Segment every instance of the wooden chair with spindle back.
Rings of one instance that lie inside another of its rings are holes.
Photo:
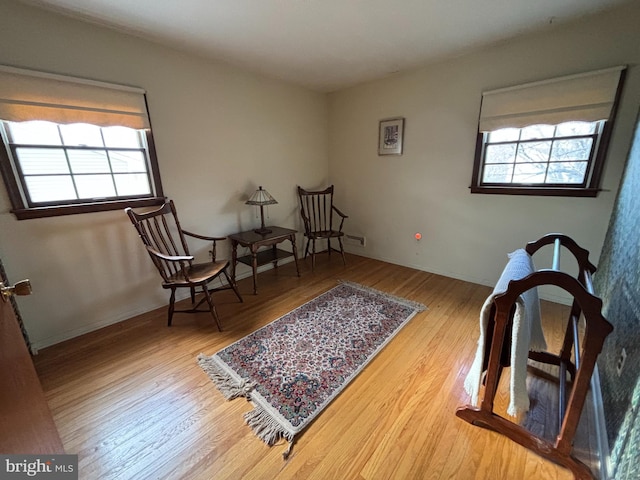
[[[212,237],[200,235],[183,230],[180,225],[174,204],[171,199],[156,210],[140,213],[134,212],[130,207],[125,210],[136,230],[154,264],[162,277],[162,287],[171,290],[168,312],[168,327],[172,324],[173,313],[183,313],[210,312],[219,330],[222,331],[218,315],[211,297],[211,293],[222,290],[232,289],[242,303],[242,298],[227,272],[229,261],[216,261],[216,241],[223,241],[226,237]],[[212,261],[205,263],[194,263],[194,256],[190,254],[185,236],[212,242],[210,254]],[[178,288],[189,288],[191,292],[192,309],[175,310],[175,293]],[[196,288],[200,287],[205,296],[195,305]],[[218,278],[221,282],[219,287],[209,289],[208,284]],[[197,308],[206,301],[209,308],[205,310]],[[221,277],[226,279],[227,285],[222,285]]]
[[[301,214],[303,221],[305,230],[304,234],[307,239],[305,251],[305,259],[309,253],[309,248],[311,244],[312,272],[315,267],[315,257],[316,253],[323,253],[326,251],[330,255],[332,250],[341,252],[343,263],[346,264],[342,239],[344,232],[342,232],[344,221],[348,216],[341,212],[333,203],[333,198],[334,186],[332,185],[324,190],[314,191],[308,191],[298,186],[298,192],[301,208]],[[320,252],[316,252],[316,239],[327,239],[327,250]],[[338,239],[339,251],[331,246],[331,239]],[[340,217],[338,228],[334,228],[333,220]],[[338,215],[334,218],[334,212]]]

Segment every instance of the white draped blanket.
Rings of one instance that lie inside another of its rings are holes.
[[[540,307],[537,288],[533,288],[520,295],[517,300],[513,322],[511,345],[510,372],[510,401],[507,413],[513,417],[529,410],[529,400],[526,383],[528,351],[543,351],[547,348],[541,324],[540,313]],[[485,334],[490,317],[490,312],[494,297],[506,291],[509,281],[521,279],[536,271],[531,257],[523,248],[508,254],[509,260],[492,293],[483,304],[480,315],[480,333],[475,358],[464,384],[465,389],[472,398],[472,405],[478,405],[478,396],[483,372],[482,371],[486,339]]]

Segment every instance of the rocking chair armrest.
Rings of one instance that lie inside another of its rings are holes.
[[[217,241],[221,241],[226,240],[226,237],[215,237],[205,236],[186,231],[187,230],[182,230],[182,231],[185,235],[203,240],[216,242]]]
[[[195,256],[189,255],[183,255],[177,256],[164,254],[153,248],[146,245],[147,250],[153,255],[163,260],[172,262],[176,262],[193,261]]]
[[[346,215],[339,210],[336,206],[332,206],[333,210],[344,219],[348,218],[348,215]]]
[[[344,221],[348,216],[341,212],[336,206],[332,206],[333,210],[341,217],[340,223],[338,231],[341,232],[343,227]]]
[[[216,260],[216,242],[226,240],[227,237],[213,237],[201,235],[186,231],[182,230],[183,234],[195,238],[203,240],[212,242],[212,248],[209,253],[213,262],[217,261]]]

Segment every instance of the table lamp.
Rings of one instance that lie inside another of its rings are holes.
[[[252,196],[246,202],[246,204],[251,205],[255,205],[260,207],[261,224],[261,228],[253,230],[254,232],[262,235],[273,232],[272,230],[265,228],[263,206],[268,205],[277,204],[278,202],[265,190],[261,186],[257,189]]]

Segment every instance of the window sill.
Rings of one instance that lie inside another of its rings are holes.
[[[102,202],[57,206],[15,209],[11,210],[18,220],[22,220],[58,216],[97,212],[123,209],[127,207],[134,207],[132,208],[161,205],[166,201],[165,197],[152,197],[150,198],[127,200],[119,200],[106,202]]]
[[[596,197],[600,190],[593,188],[579,188],[557,187],[538,187],[516,186],[511,187],[493,186],[469,186],[471,193],[509,195],[553,196],[574,197]]]

